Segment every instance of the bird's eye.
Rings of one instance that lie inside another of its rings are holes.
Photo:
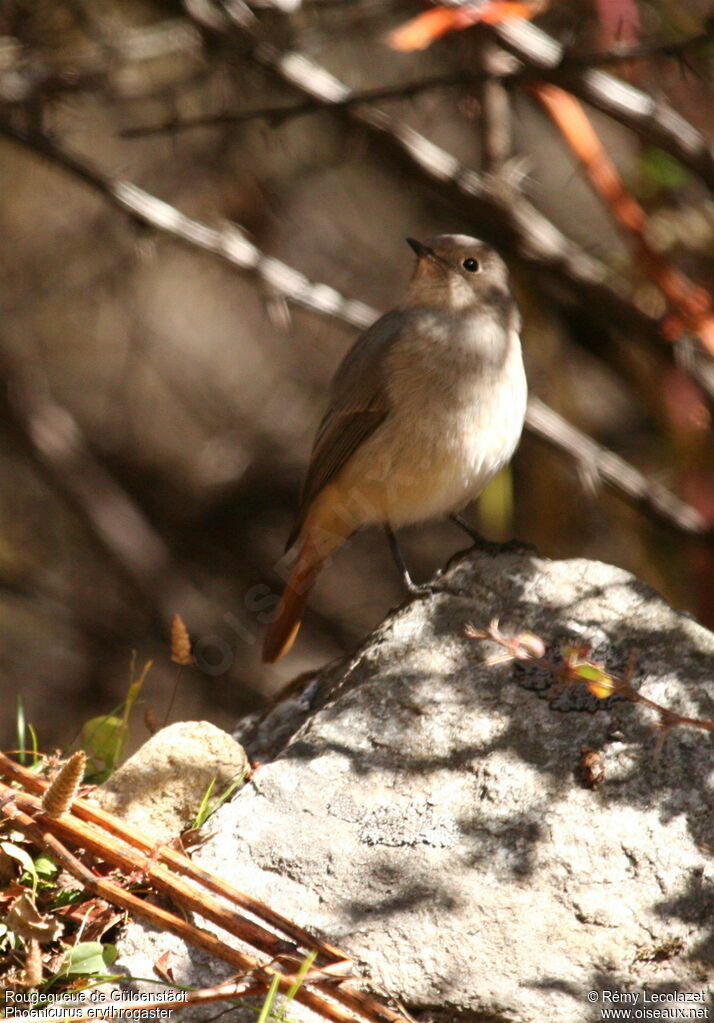
[[[480,269],[480,265],[477,259],[471,258],[467,258],[462,264],[463,268],[469,272],[474,273],[478,272]]]

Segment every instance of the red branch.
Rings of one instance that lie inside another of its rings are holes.
[[[669,340],[675,340],[688,330],[696,334],[710,353],[714,355],[714,314],[711,297],[705,289],[694,284],[651,247],[645,235],[646,215],[641,206],[626,188],[616,168],[593,128],[579,100],[555,85],[538,83],[530,86],[530,91],[538,98],[560,130],[566,141],[583,166],[595,190],[602,198],[621,227],[634,238],[638,251],[668,303],[670,312],[664,328]]]

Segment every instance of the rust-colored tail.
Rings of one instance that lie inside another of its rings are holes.
[[[311,589],[322,566],[323,560],[319,555],[314,544],[308,538],[302,547],[285,587],[277,612],[277,617],[269,627],[263,643],[263,662],[275,663],[289,652],[297,636],[305,606]]]

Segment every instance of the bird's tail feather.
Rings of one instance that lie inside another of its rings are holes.
[[[303,545],[284,589],[275,619],[268,629],[263,644],[263,662],[275,663],[289,652],[298,633],[307,599],[324,560],[318,553],[315,544],[308,539]]]

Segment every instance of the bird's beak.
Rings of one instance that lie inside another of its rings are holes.
[[[411,237],[407,237],[406,241],[419,258],[428,257],[432,257],[434,254],[431,248],[423,243]]]

